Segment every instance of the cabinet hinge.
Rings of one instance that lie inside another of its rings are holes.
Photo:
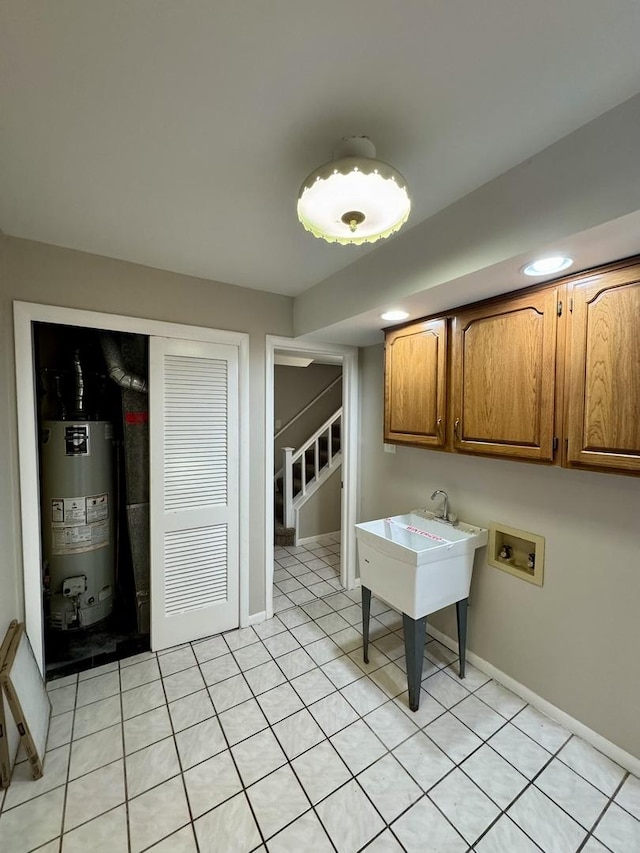
[[[566,439],[565,437],[565,452],[568,452],[568,448],[569,442],[568,436]]]
[[[557,304],[557,316],[562,316],[563,307],[563,303],[559,300]]]
[[[557,436],[553,436],[553,453],[555,454],[558,449],[559,441]]]
[[[573,297],[571,297],[569,301],[569,311],[572,312],[573,312]]]

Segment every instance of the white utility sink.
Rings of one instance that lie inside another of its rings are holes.
[[[362,584],[398,610],[415,620],[468,597],[472,573],[475,550],[487,544],[488,530],[460,522],[454,526],[436,518],[433,512],[417,509],[409,513],[355,525],[358,550],[360,575]]]

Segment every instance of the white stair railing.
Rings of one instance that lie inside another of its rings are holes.
[[[341,441],[342,407],[333,413],[299,449],[289,447],[282,448],[283,458],[282,476],[283,480],[283,521],[285,527],[297,527],[296,520],[299,509],[342,462]],[[299,463],[301,479],[300,487],[294,497],[294,466]],[[313,447],[313,473],[307,477],[307,452]],[[323,439],[326,439],[327,460],[321,466],[320,461],[321,452],[320,445]],[[334,439],[334,429],[336,425],[340,427],[338,434]]]

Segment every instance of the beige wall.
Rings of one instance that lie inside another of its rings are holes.
[[[342,470],[340,466],[320,488],[303,506],[300,511],[298,537],[305,538],[340,531],[341,527],[341,490]]]
[[[383,350],[380,345],[361,350],[361,520],[428,506],[432,490],[443,487],[449,494],[452,509],[462,519],[487,527],[493,520],[546,537],[545,579],[542,589],[487,565],[484,548],[477,557],[472,585],[468,648],[548,701],[635,756],[640,757],[640,667],[639,638],[640,610],[640,478],[569,470],[402,447],[394,455],[383,453]],[[455,614],[450,607],[432,618],[433,625],[455,638]]]
[[[0,566],[0,634],[4,633],[9,620],[23,613],[20,539],[12,301],[19,300],[250,333],[250,339],[250,542],[250,614],[262,611],[265,605],[264,572],[265,513],[264,452],[265,420],[265,334],[290,336],[292,328],[292,299],[286,297],[180,275],[106,258],[23,240],[0,237],[0,433],[3,439],[0,448],[0,540],[2,551]]]

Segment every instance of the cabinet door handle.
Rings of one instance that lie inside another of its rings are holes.
[[[436,428],[439,435],[441,435],[442,427],[442,417],[438,417],[436,423]]]
[[[460,419],[456,418],[454,425],[454,434],[456,438],[459,438],[459,429]]]

